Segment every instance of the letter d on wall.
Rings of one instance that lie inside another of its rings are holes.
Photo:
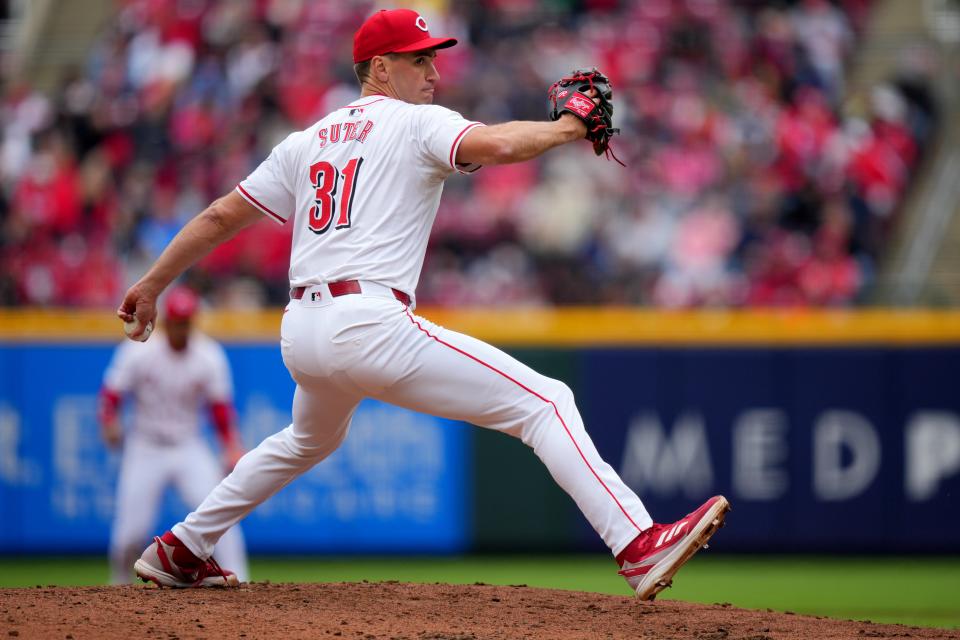
[[[839,501],[853,498],[865,490],[876,476],[879,469],[881,456],[880,442],[873,426],[863,417],[855,412],[838,410],[830,410],[821,414],[814,427],[814,464],[813,483],[816,497],[823,501]],[[850,453],[850,461],[844,465],[844,450]]]

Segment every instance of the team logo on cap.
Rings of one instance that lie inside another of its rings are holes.
[[[423,17],[418,15],[415,24],[419,29],[425,32],[428,32],[428,27]]]

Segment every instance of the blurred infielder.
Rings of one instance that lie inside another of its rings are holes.
[[[655,525],[639,499],[600,456],[586,432],[569,387],[540,374],[488,344],[441,327],[413,313],[414,294],[445,179],[456,172],[471,173],[481,165],[513,163],[531,159],[561,144],[587,138],[601,154],[613,133],[609,83],[598,71],[576,72],[551,88],[552,122],[512,122],[486,127],[432,102],[439,75],[434,64],[437,50],[455,45],[455,39],[431,37],[424,19],[413,11],[402,9],[374,13],[354,35],[354,63],[361,86],[360,98],[286,138],[250,176],[191,221],[171,243],[147,274],[128,291],[118,311],[136,340],[155,315],[155,302],[160,292],[195,260],[263,215],[279,223],[294,224],[290,272],[291,300],[282,319],[280,351],[296,384],[292,424],[248,453],[197,509],[148,547],[134,566],[140,578],[169,586],[233,585],[238,581],[211,559],[214,547],[224,533],[264,500],[332,453],[347,435],[355,408],[366,397],[508,433],[530,446],[610,548],[637,597],[650,599],[669,584],[676,570],[706,542],[721,523],[730,505],[719,495],[676,523]]]
[[[175,487],[186,504],[195,508],[223,477],[224,467],[231,470],[244,451],[233,421],[231,374],[224,350],[214,340],[191,328],[198,302],[197,297],[188,289],[179,286],[166,296],[164,324],[165,335],[148,343],[126,342],[118,347],[106,372],[101,393],[101,434],[110,447],[122,447],[122,458],[117,488],[116,509],[110,544],[111,581],[115,584],[129,583],[132,577],[130,570],[153,526],[164,491],[170,484]],[[222,537],[218,551],[240,577],[246,579],[247,565],[243,539],[239,527],[234,527]],[[200,417],[204,409],[209,409],[212,422],[223,444],[223,466],[219,462],[202,437]],[[117,412],[124,396],[132,397],[134,404],[132,422],[125,437]]]

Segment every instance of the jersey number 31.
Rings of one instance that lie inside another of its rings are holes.
[[[351,224],[351,212],[359,171],[363,158],[352,158],[342,170],[325,161],[317,162],[310,167],[310,179],[315,189],[315,205],[310,208],[308,222],[310,230],[317,234],[324,234],[330,227],[335,217],[334,229],[349,228]]]

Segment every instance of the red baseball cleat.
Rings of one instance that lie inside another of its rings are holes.
[[[205,587],[237,587],[241,584],[233,572],[222,569],[212,556],[206,561],[197,558],[173,533],[168,531],[161,537],[154,537],[154,542],[146,548],[133,567],[143,582],[151,581],[162,587],[188,588]]]
[[[621,568],[619,572],[635,591],[640,600],[653,600],[659,592],[671,585],[674,574],[702,547],[706,547],[709,539],[723,523],[726,514],[730,509],[730,504],[724,496],[714,496],[697,509],[675,523],[667,524],[654,524],[638,536],[616,558]]]

